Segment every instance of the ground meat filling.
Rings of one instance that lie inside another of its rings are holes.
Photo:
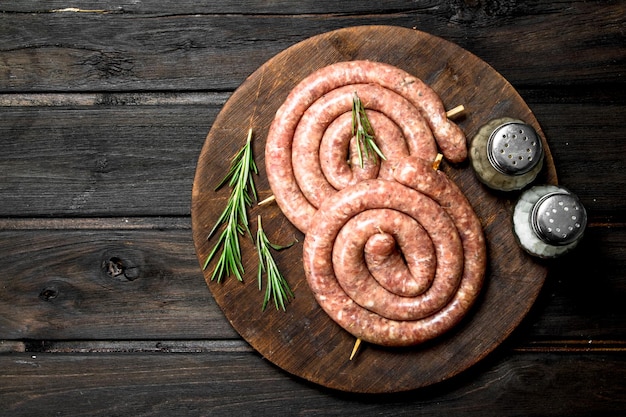
[[[361,340],[387,346],[404,346],[417,344],[441,335],[456,325],[472,306],[481,288],[486,264],[486,252],[482,228],[470,204],[456,185],[432,166],[439,150],[450,162],[461,162],[467,155],[465,136],[457,126],[448,120],[440,98],[421,81],[400,69],[386,64],[367,61],[349,61],[324,67],[307,77],[294,88],[278,111],[269,131],[266,145],[265,162],[269,183],[283,213],[305,236],[303,256],[306,279],[319,304],[336,323]],[[362,166],[356,159],[356,145],[352,130],[352,104],[355,93],[362,102],[385,160],[365,160]]]
[[[356,337],[368,342],[390,346],[414,345],[439,336],[454,327],[468,311],[478,295],[482,285],[486,263],[486,249],[481,225],[469,203],[458,188],[441,172],[435,171],[428,162],[414,157],[408,157],[395,164],[394,181],[378,179],[364,181],[342,190],[325,201],[316,214],[304,243],[304,267],[308,282],[318,302],[334,321]],[[387,263],[383,279],[375,277],[381,274],[377,266]]]
[[[383,63],[368,61],[349,61],[334,64],[320,69],[304,79],[292,90],[283,104],[278,110],[267,137],[265,161],[269,182],[281,210],[298,229],[306,233],[312,217],[323,200],[343,187],[347,181],[333,179],[333,168],[329,168],[330,160],[337,162],[336,155],[328,154],[328,147],[321,146],[325,131],[332,128],[332,123],[351,111],[352,97],[356,91],[367,109],[381,113],[389,122],[373,121],[381,131],[379,145],[392,156],[418,155],[427,160],[436,154],[437,146],[449,161],[458,162],[464,160],[467,154],[465,137],[460,129],[446,117],[445,110],[441,101],[434,91],[417,78],[396,67]],[[389,174],[383,165],[375,175],[370,167],[366,174],[353,171],[351,175],[357,180]],[[386,133],[395,129],[400,131],[405,143],[403,151],[395,142],[397,133]]]

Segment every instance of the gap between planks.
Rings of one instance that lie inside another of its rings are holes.
[[[254,352],[253,348],[243,340],[237,339],[211,340],[192,339],[188,340],[92,340],[0,340],[0,353],[29,353],[33,354],[42,353],[200,353],[223,352]],[[561,340],[529,342],[512,348],[512,352],[523,353],[587,353],[626,352],[626,341],[614,340],[582,340]]]
[[[0,353],[29,353],[33,354],[40,353],[199,353],[222,352],[254,352],[253,348],[243,340],[236,340],[141,340],[137,341],[129,340],[86,341],[82,340],[75,341],[67,340],[58,341],[52,340],[26,340],[22,341],[8,340],[0,341]]]
[[[223,106],[230,96],[231,92],[140,92],[136,93],[98,92],[66,93],[61,92],[41,93],[6,93],[0,94],[0,107],[43,107],[88,106],[146,106],[179,105]]]
[[[0,231],[5,230],[166,230],[191,230],[191,218],[188,216],[181,217],[119,217],[87,218],[0,218]]]
[[[626,353],[626,341],[620,340],[611,340],[576,339],[572,340],[532,341],[522,345],[512,348],[513,351],[518,352],[556,353],[570,353],[593,352],[622,352]]]

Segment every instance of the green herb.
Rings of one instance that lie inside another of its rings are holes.
[[[363,168],[363,153],[366,159],[373,158],[376,160],[377,156],[386,161],[386,159],[379,147],[377,145],[375,141],[374,133],[362,103],[356,92],[354,92],[352,107],[352,130],[354,137],[356,135],[357,149],[360,167]]]
[[[276,309],[280,309],[285,310],[285,302],[288,302],[294,295],[285,279],[280,272],[274,260],[270,249],[279,250],[290,247],[293,243],[283,246],[272,244],[267,237],[263,229],[260,215],[258,215],[257,235],[256,242],[259,264],[257,278],[260,291],[262,288],[262,276],[264,271],[267,276],[267,281],[266,290],[263,302],[262,310],[264,311],[269,301],[273,298]]]
[[[252,203],[252,198],[257,199],[256,190],[252,174],[257,174],[258,170],[254,161],[251,144],[252,136],[252,129],[250,129],[245,144],[232,159],[228,173],[215,189],[217,190],[227,183],[232,189],[225,209],[208,235],[209,240],[218,228],[225,224],[225,228],[220,235],[217,242],[204,263],[203,268],[205,270],[220,248],[222,249],[211,278],[221,282],[224,277],[235,275],[239,281],[243,280],[242,276],[244,271],[239,240],[239,236],[247,232],[252,240],[248,224],[247,209]]]

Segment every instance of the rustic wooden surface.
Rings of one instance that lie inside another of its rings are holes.
[[[390,349],[364,344],[355,360],[348,360],[356,339],[332,321],[317,304],[306,282],[302,261],[303,234],[293,227],[275,204],[250,208],[251,227],[254,231],[257,215],[263,216],[264,227],[273,242],[286,243],[296,241],[292,247],[275,255],[279,268],[296,293],[287,313],[272,308],[260,314],[259,307],[264,294],[258,291],[256,249],[248,238],[241,242],[245,271],[242,284],[235,280],[219,283],[212,279],[215,260],[203,272],[216,301],[239,334],[265,358],[290,373],[324,386],[348,392],[385,393],[411,390],[440,382],[455,375],[473,365],[497,347],[521,321],[533,305],[544,282],[548,268],[544,263],[525,254],[515,241],[511,219],[513,204],[520,193],[493,193],[479,182],[467,162],[453,165],[445,162],[439,166],[465,193],[482,222],[488,244],[487,272],[482,295],[462,324],[444,336],[417,347]],[[271,194],[265,171],[265,139],[276,112],[294,86],[315,70],[338,61],[367,60],[390,63],[428,82],[449,109],[462,102],[467,110],[456,122],[471,139],[482,125],[495,118],[508,116],[527,121],[541,134],[541,129],[528,106],[509,83],[483,61],[456,45],[421,31],[395,26],[367,25],[331,31],[307,39],[278,54],[258,68],[233,94],[215,120],[199,158],[192,193],[191,215],[194,242],[200,263],[204,261],[217,241],[206,237],[225,206],[230,189],[215,190],[229,168],[230,161],[224,155],[234,155],[246,140],[247,128],[253,128],[253,147],[259,175],[254,177],[256,186],[262,196]],[[557,180],[549,146],[544,142],[545,164],[538,182],[554,184]],[[497,91],[497,95],[484,95],[482,91]]]
[[[65,2],[57,1],[10,1],[0,4],[0,271],[0,415],[51,415],[368,415],[619,416],[626,410],[626,219],[625,134],[626,102],[625,1],[390,1],[379,5],[332,1],[161,2],[110,1]],[[590,224],[584,241],[573,255],[553,263],[542,292],[529,315],[505,342],[476,366],[443,383],[407,393],[390,395],[356,395],[326,389],[292,376],[260,357],[231,327],[208,291],[194,251],[190,217],[191,189],[198,156],[213,121],[234,90],[265,61],[297,42],[342,27],[373,24],[415,27],[455,43],[489,63],[515,87],[535,114],[550,144],[560,182],[578,194],[589,211]]]

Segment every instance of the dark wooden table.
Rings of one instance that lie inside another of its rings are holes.
[[[107,1],[62,2],[54,1],[4,1],[0,6],[0,403],[0,415],[20,416],[49,415],[268,415],[545,416],[622,415],[626,410],[626,86],[626,1],[388,1],[376,6],[373,2],[299,1],[164,1],[157,2]],[[207,288],[193,247],[190,214],[191,191],[197,159],[213,121],[232,92],[264,62],[295,43],[321,33],[350,26],[380,24],[416,28],[458,44],[490,64],[514,86],[534,112],[549,142],[560,183],[578,194],[588,211],[590,221],[585,238],[575,253],[551,263],[548,279],[530,314],[502,345],[472,368],[451,379],[416,391],[384,395],[361,395],[335,391],[295,378],[261,357],[230,326]]]

